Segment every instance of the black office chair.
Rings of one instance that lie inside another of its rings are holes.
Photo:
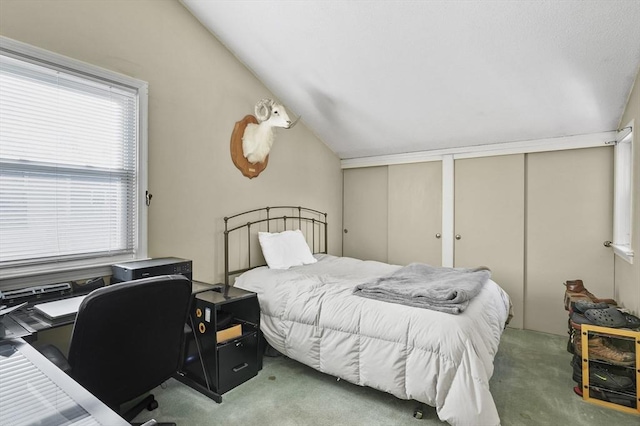
[[[86,297],[80,306],[74,326],[69,347],[68,366],[64,367],[64,362],[50,347],[41,351],[99,399],[130,421],[146,407],[151,410],[158,406],[153,395],[149,395],[125,413],[120,412],[121,405],[155,388],[173,375],[179,367],[184,329],[191,296],[191,281],[180,275],[166,275],[115,284],[95,290]]]

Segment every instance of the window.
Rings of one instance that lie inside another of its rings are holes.
[[[146,184],[145,165],[146,106],[147,84],[142,82],[3,38],[0,42],[0,278],[84,269],[95,267],[146,256],[146,235],[141,192]]]
[[[612,246],[616,254],[630,263],[632,263],[634,253],[631,246],[632,236],[632,187],[633,139],[633,122],[617,133],[614,155],[614,223],[613,242]]]

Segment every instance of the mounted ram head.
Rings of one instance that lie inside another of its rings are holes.
[[[246,126],[242,140],[243,155],[251,164],[262,163],[269,153],[274,141],[275,129],[277,127],[288,129],[294,126],[298,120],[292,122],[283,106],[271,99],[263,99],[255,105],[255,115],[259,124],[250,123]]]

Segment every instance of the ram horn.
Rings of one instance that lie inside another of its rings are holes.
[[[270,99],[261,99],[255,106],[255,115],[259,122],[262,122],[268,120],[271,114],[272,106],[274,101]]]

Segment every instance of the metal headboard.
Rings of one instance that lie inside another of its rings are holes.
[[[322,253],[327,254],[328,241],[327,222],[327,213],[312,209],[298,206],[274,206],[260,208],[247,211],[224,218],[225,225],[224,236],[225,271],[225,284],[229,286],[229,278],[260,266],[265,266],[266,263],[252,264],[251,252],[252,246],[258,245],[256,234],[260,230],[268,232],[280,232],[286,230],[301,229],[313,253]],[[246,266],[230,271],[230,256],[229,252],[230,234],[246,232]],[[252,235],[252,226],[255,232]]]

